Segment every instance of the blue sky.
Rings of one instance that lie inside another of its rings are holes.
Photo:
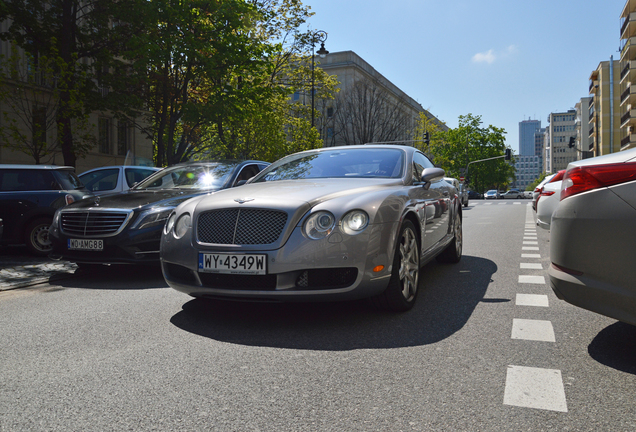
[[[569,110],[583,97],[588,96],[589,76],[601,61],[619,60],[620,14],[627,0],[455,0],[303,0],[315,14],[308,22],[310,29],[327,31],[326,49],[332,52],[353,50],[379,72],[440,119],[452,127],[457,127],[459,115],[470,113],[481,116],[484,124],[505,128],[507,143],[518,153],[518,123],[525,119],[538,119],[546,126],[549,113]]]

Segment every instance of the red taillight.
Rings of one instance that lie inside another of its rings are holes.
[[[556,192],[554,191],[544,191],[542,192],[541,192],[540,196],[550,196],[554,194]]]
[[[602,187],[606,187],[631,181],[636,181],[636,162],[630,163],[621,163],[578,167],[568,170],[563,181],[563,188],[561,192],[561,200],[573,195]]]

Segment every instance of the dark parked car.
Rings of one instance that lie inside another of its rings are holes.
[[[481,194],[475,191],[470,190],[469,189],[468,194],[469,199],[482,199],[483,197]]]
[[[81,182],[74,172],[74,168],[70,167],[43,165],[0,165],[0,217],[4,226],[1,244],[25,244],[32,255],[46,256],[51,250],[48,232],[56,210],[92,194],[84,188]]]
[[[261,161],[208,161],[183,163],[158,171],[127,191],[95,197],[69,206],[57,212],[50,231],[53,250],[51,257],[76,262],[82,268],[97,264],[140,264],[159,263],[159,244],[164,223],[175,207],[188,199],[234,186],[252,177],[269,164]]]
[[[164,276],[171,287],[195,297],[224,298],[258,301],[323,301],[370,298],[380,307],[394,311],[406,311],[412,307],[418,293],[420,268],[434,257],[443,262],[458,263],[462,254],[462,208],[457,189],[444,180],[444,170],[435,167],[425,155],[413,147],[366,145],[361,146],[329,147],[290,155],[274,163],[244,186],[189,200],[175,209],[165,226],[161,244],[161,259]]]

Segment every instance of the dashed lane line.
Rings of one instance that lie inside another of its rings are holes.
[[[532,284],[540,284],[544,285],[546,284],[545,277],[541,275],[519,275],[519,279],[518,281],[519,283]]]
[[[547,295],[532,294],[525,294],[518,293],[516,296],[516,305],[519,306],[549,307],[549,301]]]
[[[520,263],[520,269],[528,269],[541,270],[544,268],[543,267],[541,263]]]
[[[546,369],[509,365],[507,371],[506,384],[504,394],[504,404],[514,406],[533,408],[561,412],[568,412],[567,405],[561,372],[560,370]]]

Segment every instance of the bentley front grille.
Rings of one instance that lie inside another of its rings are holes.
[[[281,211],[253,209],[226,209],[206,212],[199,215],[197,226],[197,236],[199,242],[215,244],[248,245],[270,244],[276,242],[283,230],[287,221],[287,213]]]
[[[61,229],[64,234],[81,237],[92,237],[114,235],[121,229],[129,216],[129,212],[103,211],[79,211],[75,212],[61,212]]]

